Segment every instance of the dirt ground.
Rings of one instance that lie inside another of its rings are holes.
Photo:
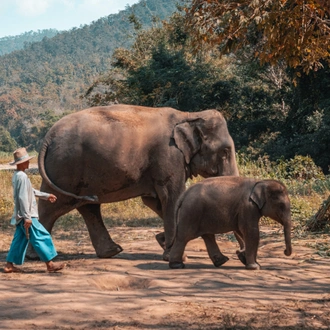
[[[293,239],[294,253],[289,258],[284,255],[284,242],[282,229],[263,228],[258,260],[262,267],[260,271],[247,271],[236,256],[237,243],[228,236],[219,236],[218,241],[223,253],[231,259],[219,269],[214,267],[207,255],[203,241],[199,239],[190,242],[186,250],[189,257],[183,270],[171,270],[166,262],[162,261],[162,252],[154,237],[161,228],[131,227],[111,227],[112,238],[125,249],[122,253],[111,259],[98,259],[95,254],[86,231],[80,231],[75,233],[58,230],[53,231],[54,241],[59,253],[57,260],[66,262],[67,266],[62,273],[46,273],[44,264],[39,261],[25,261],[23,274],[0,274],[0,329],[126,329],[319,329],[330,329],[330,259],[320,256],[302,240]],[[0,232],[0,262],[4,263],[14,229],[7,229]]]

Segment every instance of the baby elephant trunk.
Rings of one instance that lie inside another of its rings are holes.
[[[285,249],[284,253],[286,256],[290,256],[292,254],[291,237],[291,220],[289,220],[290,221],[286,221],[288,222],[284,224],[284,233],[286,249]]]

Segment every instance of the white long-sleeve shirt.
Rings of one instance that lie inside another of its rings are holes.
[[[11,220],[11,224],[15,225],[23,219],[30,219],[34,217],[38,218],[38,208],[35,196],[46,200],[49,198],[50,194],[42,192],[33,188],[30,180],[24,171],[15,171],[12,180],[15,207],[14,205],[14,212]]]

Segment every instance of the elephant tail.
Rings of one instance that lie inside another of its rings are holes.
[[[79,196],[69,192],[65,191],[53,183],[50,179],[47,173],[45,166],[45,161],[47,154],[49,144],[47,138],[46,136],[39,153],[38,160],[38,164],[39,172],[42,178],[45,180],[46,184],[59,193],[68,196],[72,197],[79,200],[94,202],[98,202],[98,197],[96,196]]]

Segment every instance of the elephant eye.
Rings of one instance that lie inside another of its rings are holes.
[[[221,158],[223,159],[221,160],[225,160],[229,158],[229,153],[230,155],[229,150],[229,148],[225,148],[223,154]]]

